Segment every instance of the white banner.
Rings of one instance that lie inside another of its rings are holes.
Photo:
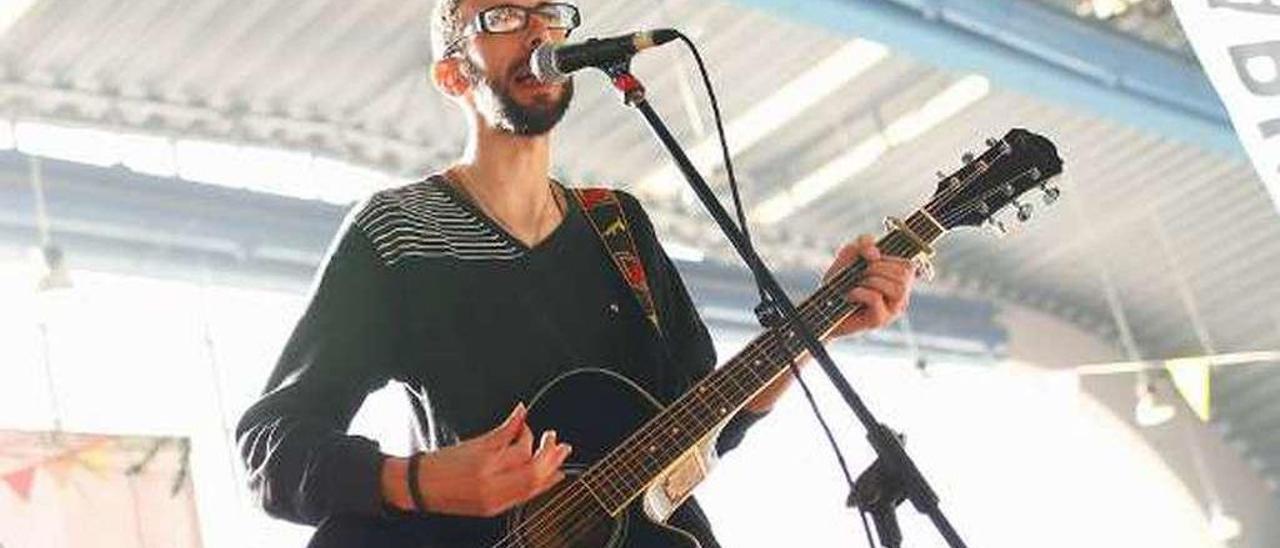
[[[1276,204],[1280,208],[1280,0],[1172,0],[1176,13],[1200,61],[1228,110],[1237,133]]]

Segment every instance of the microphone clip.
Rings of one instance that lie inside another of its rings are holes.
[[[625,103],[629,106],[635,106],[646,100],[646,89],[641,81],[630,72],[631,59],[625,59],[599,67],[604,72],[608,75],[612,84],[622,95]]]

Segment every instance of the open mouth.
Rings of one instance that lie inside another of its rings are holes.
[[[531,67],[526,64],[523,64],[516,69],[512,75],[512,80],[517,86],[532,87],[543,87],[551,85],[551,83],[540,80],[534,75]]]
[[[516,84],[524,86],[540,86],[546,84],[538,80],[529,70],[523,70],[516,73],[514,80]]]

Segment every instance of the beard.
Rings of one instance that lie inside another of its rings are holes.
[[[513,95],[510,83],[515,81],[514,71],[510,77],[502,81],[486,76],[467,58],[462,64],[464,72],[475,88],[476,107],[482,116],[495,128],[517,136],[537,136],[546,134],[562,120],[568,109],[574,94],[574,82],[571,78],[561,85],[562,90],[557,99],[546,101],[538,101],[531,105],[521,104]]]

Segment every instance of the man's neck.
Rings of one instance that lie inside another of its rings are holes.
[[[462,183],[470,196],[485,212],[507,228],[517,238],[529,245],[535,245],[554,227],[560,223],[564,205],[558,192],[553,192],[549,182],[550,140],[548,135],[532,136],[517,136],[478,124],[472,133],[459,167],[466,173]]]
[[[485,201],[485,207],[500,215],[516,215],[516,221],[525,214],[535,212],[538,205],[546,202],[550,161],[550,140],[548,135],[532,136],[519,136],[482,126],[472,135],[462,162],[472,184],[478,187],[468,189],[477,198]]]

